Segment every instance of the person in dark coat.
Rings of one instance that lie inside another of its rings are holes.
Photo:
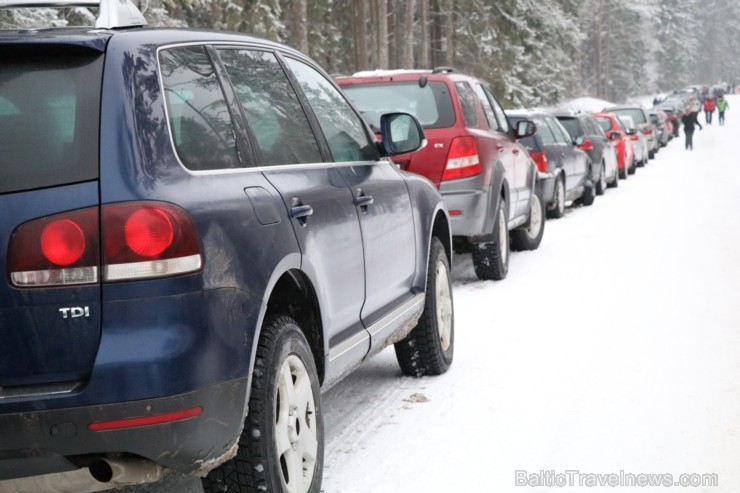
[[[702,127],[697,118],[697,113],[692,112],[690,108],[687,108],[681,120],[684,126],[685,142],[685,148],[688,150],[693,150],[693,134],[697,125],[698,125],[701,131]]]

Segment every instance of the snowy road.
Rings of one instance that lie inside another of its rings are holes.
[[[392,350],[386,350],[323,396],[327,439],[324,484],[325,493],[405,492],[614,491],[622,488],[577,486],[586,476],[572,476],[575,487],[515,487],[515,470],[614,474],[671,473],[677,482],[681,473],[717,474],[718,487],[625,488],[634,491],[740,492],[740,137],[740,98],[730,98],[727,127],[711,126],[696,134],[694,152],[683,151],[682,141],[672,141],[651,163],[587,208],[570,209],[564,218],[548,222],[540,250],[512,255],[508,279],[500,283],[476,281],[468,254],[455,257],[456,354],[452,370],[442,377],[415,379],[401,377]],[[200,491],[196,485],[180,479],[175,486],[154,485],[145,491]]]

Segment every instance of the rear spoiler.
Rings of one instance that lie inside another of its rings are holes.
[[[58,8],[81,7],[98,7],[99,11],[94,28],[109,29],[147,26],[147,21],[137,7],[129,0],[0,0],[0,9],[23,8]]]

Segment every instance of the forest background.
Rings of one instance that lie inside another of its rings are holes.
[[[587,95],[620,103],[630,95],[667,91],[691,84],[710,85],[720,81],[734,84],[740,80],[740,2],[734,0],[287,0],[134,0],[152,26],[188,27],[238,31],[289,44],[310,55],[330,73],[348,75],[361,70],[448,67],[486,79],[507,107],[552,105],[572,97]],[[93,16],[87,9],[0,10],[0,28],[59,25],[79,25],[91,23]]]

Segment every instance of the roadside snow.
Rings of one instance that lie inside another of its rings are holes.
[[[608,107],[615,106],[615,103],[601,99],[589,97],[581,97],[567,101],[559,105],[559,108],[593,113],[602,111]]]

